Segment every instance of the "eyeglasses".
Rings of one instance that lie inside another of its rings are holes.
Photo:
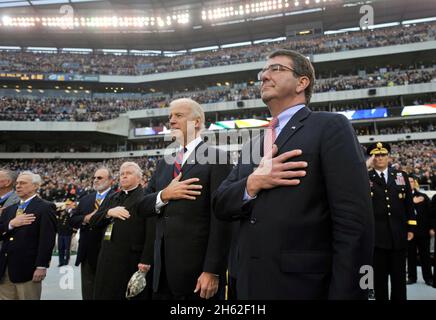
[[[97,177],[94,177],[94,179],[101,180],[105,178],[100,176],[95,176]]]
[[[297,72],[292,68],[281,64],[272,64],[267,67],[262,69],[258,74],[257,76],[259,81],[263,80],[262,79],[263,74],[268,71],[275,72],[287,71],[291,71],[295,73],[296,75],[301,76],[301,74]]]

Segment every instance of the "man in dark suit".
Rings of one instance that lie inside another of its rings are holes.
[[[98,300],[121,300],[126,298],[126,291],[128,283],[132,275],[139,270],[143,272],[148,272],[146,289],[135,299],[149,299],[151,295],[152,272],[150,270],[153,258],[153,249],[155,237],[155,217],[147,218],[139,212],[139,204],[144,196],[144,192],[140,184],[142,179],[143,172],[135,162],[124,162],[120,168],[120,184],[121,190],[110,197],[90,219],[91,228],[104,230],[104,235],[98,259],[95,281],[94,298]]]
[[[46,276],[46,269],[49,267],[53,248],[55,243],[56,227],[55,205],[38,197],[36,193],[41,184],[40,176],[29,171],[25,171],[18,176],[16,184],[16,193],[20,198],[20,202],[5,209],[0,219],[0,239],[4,241],[0,254],[0,299],[40,300],[41,296],[41,282]]]
[[[390,276],[391,292],[391,300],[406,300],[406,258],[408,242],[413,239],[413,233],[416,225],[411,190],[407,174],[389,167],[389,160],[390,144],[378,142],[367,147],[367,153],[370,157],[366,165],[375,167],[369,173],[373,211],[375,222],[374,274],[375,300],[389,300],[388,284]]]
[[[77,266],[81,265],[81,275],[82,297],[85,301],[93,299],[95,276],[97,264],[97,260],[103,235],[102,229],[95,230],[90,227],[89,222],[92,216],[95,214],[99,207],[105,203],[107,198],[113,194],[112,186],[113,180],[111,171],[105,167],[101,167],[95,171],[94,176],[93,187],[95,191],[88,194],[79,199],[79,203],[70,220],[70,223],[73,228],[80,228],[80,233],[78,249],[75,265]]]
[[[258,75],[261,84],[261,96],[273,116],[269,127],[263,135],[257,136],[243,146],[239,163],[220,187],[214,197],[214,209],[218,218],[228,220],[241,220],[237,250],[237,299],[366,299],[369,285],[361,281],[363,265],[368,269],[372,262],[373,228],[368,178],[363,155],[353,129],[345,117],[338,114],[310,111],[308,107],[315,77],[313,68],[309,60],[297,52],[286,50],[279,50],[270,55],[265,67]],[[259,165],[255,155],[264,153]],[[291,158],[298,161],[288,162]]]
[[[180,145],[176,154],[167,156],[158,163],[156,170],[147,186],[146,195],[142,204],[144,215],[157,215],[157,221],[153,283],[154,299],[178,299],[223,298],[225,282],[225,272],[232,228],[229,223],[217,220],[212,211],[211,204],[212,195],[231,170],[227,154],[204,143],[199,135],[204,127],[204,112],[199,104],[190,99],[176,99],[170,105],[170,125],[173,136]]]
[[[431,287],[433,284],[433,277],[431,269],[430,250],[430,238],[432,227],[431,223],[430,200],[427,195],[419,191],[418,186],[418,181],[413,177],[409,176],[409,181],[412,193],[412,198],[415,215],[417,223],[414,233],[413,239],[408,242],[407,265],[408,277],[407,284],[414,284],[417,280],[417,250],[419,253],[422,273],[425,283]]]

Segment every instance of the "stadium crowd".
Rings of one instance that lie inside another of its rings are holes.
[[[291,39],[273,43],[264,43],[234,48],[218,49],[220,50],[184,54],[174,57],[133,55],[58,53],[39,53],[16,51],[0,51],[0,72],[58,73],[77,74],[139,75],[209,67],[245,63],[263,60],[267,53],[276,49],[285,47],[288,49],[297,50],[301,53],[307,55],[319,54],[385,46],[420,42],[434,40],[436,36],[436,23],[425,23],[406,27],[402,25],[394,27],[331,35],[324,35],[309,39],[299,40]]]
[[[199,91],[187,92],[164,93],[160,95],[152,95],[146,96],[142,99],[119,99],[112,96],[93,98],[57,98],[49,97],[43,98],[28,96],[6,96],[0,98],[0,121],[101,121],[115,118],[128,111],[167,107],[172,99],[184,97],[189,97],[202,104],[215,103],[227,101],[236,101],[260,98],[260,86],[246,84],[236,84],[232,86],[216,87]],[[385,72],[378,71],[370,73],[364,76],[341,76],[325,79],[318,79],[314,87],[314,92],[330,92],[368,88],[424,83],[436,81],[436,68],[406,69],[391,68],[384,68]],[[331,111],[344,111],[339,108]],[[356,109],[355,105],[350,109]]]
[[[159,157],[142,157],[138,158],[128,158],[110,159],[102,161],[82,160],[41,160],[43,159],[22,160],[18,159],[10,161],[0,160],[0,168],[7,168],[16,171],[30,170],[41,175],[43,182],[40,193],[43,198],[52,201],[64,201],[67,199],[76,199],[90,191],[92,184],[92,177],[89,173],[94,171],[102,165],[109,167],[117,175],[119,166],[125,161],[135,161],[144,171],[144,183],[152,176]],[[411,141],[392,144],[392,163],[396,168],[415,175],[421,185],[426,185],[433,190],[436,190],[436,140],[424,140],[422,141]]]

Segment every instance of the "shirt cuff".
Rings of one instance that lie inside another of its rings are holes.
[[[163,191],[162,189],[158,194],[156,198],[156,203],[155,207],[156,213],[160,214],[160,209],[167,204],[168,204],[168,200],[167,202],[163,202],[161,198],[161,194]]]
[[[12,230],[13,228],[10,223],[9,225],[8,223],[8,230]]]
[[[248,202],[258,197],[257,196],[256,194],[254,197],[252,197],[250,196],[247,191],[247,188],[245,188],[244,193],[243,200],[244,202]]]
[[[37,269],[46,270],[47,268],[46,267],[42,267],[38,266],[38,267],[35,268]]]

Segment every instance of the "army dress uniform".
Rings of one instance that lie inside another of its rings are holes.
[[[388,300],[388,278],[390,275],[391,287],[391,300],[406,300],[406,257],[408,244],[407,237],[408,232],[413,232],[416,222],[414,213],[412,196],[407,174],[405,172],[396,170],[388,166],[384,172],[379,172],[374,169],[369,171],[369,175],[375,223],[374,275],[374,283],[375,295],[377,300]],[[380,142],[368,148],[368,155],[388,154],[390,150],[389,146]]]

